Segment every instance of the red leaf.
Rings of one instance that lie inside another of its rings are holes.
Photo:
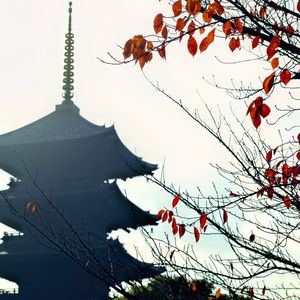
[[[196,242],[198,242],[200,237],[200,234],[198,228],[194,227],[194,233]]]
[[[208,33],[207,37],[204,38],[201,42],[199,47],[200,51],[201,52],[205,51],[208,47],[214,40],[215,33],[215,29],[212,30]]]
[[[180,199],[180,195],[176,195],[172,202],[172,208],[176,208],[175,207],[178,203]]]
[[[235,193],[231,192],[229,196],[232,197],[236,197],[239,196]]]
[[[271,110],[270,109],[268,105],[264,104],[261,105],[261,109],[260,113],[263,118],[266,118],[269,114]]]
[[[288,83],[291,79],[291,73],[286,69],[284,69],[280,74],[280,78],[281,82],[285,84],[286,86]]]
[[[173,211],[169,211],[169,214],[168,223],[171,223],[173,219],[173,215],[174,215]]]
[[[271,62],[271,65],[273,69],[276,69],[279,65],[279,58],[273,58]]]
[[[126,59],[130,57],[132,53],[132,39],[130,39],[125,43],[124,47],[123,52],[124,59]]]
[[[188,50],[192,56],[195,56],[196,52],[197,54],[198,47],[197,43],[194,37],[192,36],[190,36],[187,43]]]
[[[161,210],[157,213],[157,217],[160,218],[161,218],[163,214],[165,211],[166,210]]]
[[[257,36],[253,39],[252,44],[252,49],[256,48],[259,42],[260,38],[261,37]]]
[[[291,206],[292,202],[288,196],[287,196],[283,198],[284,204],[284,205],[288,208]]]
[[[296,155],[297,160],[300,160],[300,151],[298,151]]]
[[[172,229],[173,235],[176,235],[178,231],[178,226],[176,222],[176,220],[177,219],[173,218],[172,223]]]
[[[168,33],[167,27],[165,26],[164,26],[161,33],[163,38],[166,39],[167,39]]]
[[[168,218],[168,211],[165,211],[162,217],[162,222],[165,222]]]
[[[156,34],[160,32],[163,26],[163,15],[160,13],[159,15],[158,13],[154,19],[153,26],[156,33]]]
[[[222,28],[225,35],[227,37],[229,36],[232,30],[232,24],[230,20],[227,20],[223,25],[223,27]]]
[[[224,208],[223,210],[223,223],[225,224],[227,222],[228,218],[228,214],[226,210]]]
[[[268,60],[273,57],[276,53],[277,52],[276,49],[280,44],[280,37],[278,36],[274,36],[271,40],[269,45],[267,49]]]
[[[176,24],[175,30],[182,31],[184,28],[187,22],[187,19],[185,20],[181,18],[178,18]]]
[[[269,150],[266,155],[266,159],[269,163],[271,161],[272,157],[272,150]]]
[[[250,116],[253,124],[255,128],[258,128],[260,126],[261,122],[261,118],[259,113],[257,107],[254,107],[250,112]]]
[[[297,9],[299,13],[300,11],[300,1],[298,1],[297,5]]]
[[[229,46],[232,52],[236,49],[240,47],[240,42],[239,38],[232,38],[229,43]]]
[[[240,19],[236,19],[234,20],[235,26],[235,27],[239,32],[241,35],[243,32],[243,24]]]
[[[297,137],[297,138],[300,146],[300,132]]]
[[[275,72],[274,72],[267,77],[265,79],[263,82],[263,88],[266,94],[268,94],[273,86],[274,84]]]
[[[203,229],[204,232],[206,232],[208,226],[207,223]]]
[[[180,238],[185,234],[186,228],[185,230],[185,225],[181,224],[180,226],[179,224],[179,234]]]
[[[164,59],[166,58],[165,45],[165,40],[161,45],[161,47],[157,49],[158,52],[160,56]]]
[[[202,229],[204,228],[207,220],[207,217],[205,213],[203,212],[202,211],[200,218],[200,225]]]
[[[176,17],[180,15],[182,10],[182,4],[181,0],[179,0],[175,2],[172,7],[175,18]]]
[[[195,23],[192,21],[191,21],[187,29],[190,35],[193,35],[195,31]]]

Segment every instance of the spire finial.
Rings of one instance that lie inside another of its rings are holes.
[[[64,69],[63,90],[64,90],[63,94],[64,102],[70,102],[73,97],[73,93],[74,85],[73,87],[74,80],[73,78],[74,74],[73,69],[74,71],[74,65],[73,67],[74,60],[73,58],[74,54],[73,52],[74,48],[73,43],[74,45],[74,35],[72,32],[72,2],[69,2],[69,8],[68,10],[69,14],[68,31],[66,35],[64,36],[66,37],[65,44],[65,51],[66,49],[64,63],[65,61]]]

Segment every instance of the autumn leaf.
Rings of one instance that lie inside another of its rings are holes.
[[[157,34],[162,30],[163,24],[163,16],[160,12],[159,15],[158,13],[154,19],[153,23],[153,27],[155,31],[156,35]]]
[[[250,242],[253,242],[255,239],[255,235],[252,233],[249,238]]]
[[[142,70],[146,62],[144,58],[145,57],[140,57],[138,61],[139,61],[139,64],[141,68]]]
[[[195,23],[192,21],[191,21],[187,29],[190,35],[193,35],[195,31]]]
[[[204,33],[205,32],[205,28],[203,27],[202,27],[199,29],[200,35]]]
[[[205,213],[203,212],[202,211],[200,218],[200,225],[202,229],[204,228],[207,220],[207,217]]]
[[[153,48],[153,43],[150,41],[148,41],[147,44],[147,50],[152,50]]]
[[[228,37],[230,34],[232,30],[232,24],[230,20],[227,20],[223,25],[222,29],[226,37]]]
[[[187,43],[188,50],[192,56],[195,56],[196,52],[197,54],[198,47],[196,39],[192,36],[190,36]]]
[[[196,242],[198,242],[199,241],[200,235],[199,231],[197,227],[194,227],[194,234]]]
[[[218,288],[215,294],[215,298],[218,299],[221,295],[221,290],[222,289]]]
[[[238,195],[236,193],[230,192],[230,195],[228,196],[233,197],[237,197]]]
[[[184,28],[187,22],[187,19],[178,18],[176,22],[176,25],[175,30],[178,31],[182,31]]]
[[[185,234],[186,228],[185,230],[185,225],[181,224],[180,226],[179,224],[179,236],[180,238]]]
[[[300,12],[300,1],[298,1],[297,6],[297,11]]]
[[[287,196],[286,196],[283,198],[284,204],[288,209],[290,207],[292,203],[291,199]]]
[[[271,40],[269,45],[267,49],[267,60],[271,59],[277,52],[276,50],[279,45],[280,45],[280,37],[278,36],[274,36]]]
[[[274,72],[267,77],[265,79],[263,82],[263,88],[266,94],[268,94],[273,86],[274,84],[275,72]]]
[[[243,24],[241,20],[239,19],[235,19],[234,21],[235,27],[238,31],[241,35],[243,32]]]
[[[269,163],[271,161],[272,157],[272,150],[269,150],[266,155],[266,159]]]
[[[261,37],[257,36],[252,40],[252,49],[256,48],[258,45],[260,38]]]
[[[162,37],[165,39],[167,39],[168,33],[167,27],[165,26],[164,26],[161,32]]]
[[[126,59],[130,57],[132,53],[132,39],[129,39],[125,44],[123,50],[123,55],[124,59]]]
[[[223,223],[225,224],[228,220],[228,214],[226,210],[224,208],[223,211]]]
[[[209,23],[213,20],[212,19],[214,12],[209,10],[207,10],[203,12],[202,17],[204,22]]]
[[[266,156],[266,160],[269,162],[272,158],[273,151],[271,150],[267,152]]]
[[[171,223],[173,219],[173,215],[174,215],[173,211],[169,211],[169,214],[168,223]]]
[[[239,38],[232,38],[229,43],[229,46],[232,52],[236,49],[240,47],[240,42]]]
[[[190,14],[194,16],[200,12],[201,8],[201,4],[199,0],[186,0],[187,2],[186,7],[186,11]]]
[[[35,213],[37,209],[37,205],[35,204],[33,204],[31,208],[31,212],[34,213]]]
[[[162,216],[162,222],[165,222],[168,218],[168,213],[169,215],[168,211],[165,211]]]
[[[298,151],[296,155],[297,160],[300,160],[300,151]]]
[[[288,84],[291,79],[291,73],[286,69],[284,69],[280,74],[280,78],[281,82],[285,84],[286,85]]]
[[[201,42],[199,48],[200,52],[202,52],[206,50],[210,44],[214,41],[215,29],[212,30],[208,33],[207,37],[204,38]]]
[[[279,58],[273,58],[271,62],[271,65],[273,69],[276,69],[279,65]]]
[[[178,203],[180,199],[180,195],[178,193],[174,198],[172,202],[172,208],[175,208]]]
[[[172,229],[173,235],[176,235],[178,231],[178,226],[175,218],[173,218],[172,223]]]
[[[180,15],[182,11],[182,2],[183,1],[179,0],[175,2],[172,7],[175,18],[176,17]]]
[[[164,59],[166,58],[165,45],[165,40],[161,45],[161,47],[157,49],[158,52],[160,56]]]
[[[159,210],[158,214],[157,212],[157,217],[160,218],[161,218],[165,211],[166,210],[161,209],[163,210]]]

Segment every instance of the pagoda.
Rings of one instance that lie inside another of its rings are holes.
[[[159,274],[163,270],[153,265],[139,261],[128,254],[118,239],[111,239],[107,237],[111,231],[119,229],[128,230],[143,226],[156,224],[156,217],[138,207],[123,195],[115,180],[151,174],[158,166],[146,162],[129,151],[119,139],[114,126],[108,127],[93,124],[81,116],[78,108],[73,101],[73,64],[74,36],[72,32],[72,4],[70,1],[68,30],[66,37],[63,88],[63,102],[55,107],[55,111],[30,124],[0,136],[0,168],[13,176],[9,184],[9,189],[1,192],[0,205],[0,222],[16,230],[18,234],[4,233],[0,247],[0,277],[17,283],[20,289],[11,293],[0,293],[0,299],[37,300],[103,300],[108,299],[109,288],[119,286],[121,282],[139,280]]]

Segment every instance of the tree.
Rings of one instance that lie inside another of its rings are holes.
[[[245,113],[251,120],[256,131],[245,126],[240,118],[229,116],[231,122],[234,118],[241,132],[240,136],[225,115],[217,116],[207,107],[212,123],[207,123],[197,111],[192,112],[181,102],[153,83],[154,87],[176,104],[191,118],[218,141],[232,157],[231,167],[216,166],[217,171],[228,183],[227,193],[223,193],[216,187],[215,195],[205,195],[200,189],[198,195],[192,195],[153,177],[149,179],[160,185],[173,196],[173,202],[159,210],[158,216],[162,218],[162,222],[169,222],[172,234],[180,238],[190,230],[198,243],[200,235],[222,235],[231,249],[231,254],[226,256],[219,254],[207,261],[199,259],[197,253],[190,248],[182,250],[169,239],[163,241],[150,235],[146,235],[158,260],[176,272],[194,272],[195,276],[204,274],[215,283],[228,289],[231,296],[236,297],[241,294],[262,299],[299,299],[300,257],[293,249],[299,247],[299,216],[300,208],[299,195],[300,153],[299,149],[300,141],[299,124],[296,119],[299,112],[297,93],[299,75],[300,45],[299,38],[300,2],[292,1],[236,1],[232,0],[218,1],[179,0],[171,2],[171,12],[168,16],[158,12],[153,23],[155,34],[147,36],[137,35],[129,39],[124,45],[123,54],[125,62],[138,61],[141,68],[151,61],[156,51],[161,58],[166,58],[166,47],[178,41],[182,43],[186,42],[188,52],[194,56],[199,52],[208,51],[211,44],[218,40],[223,40],[236,55],[242,47],[251,52],[257,61],[269,63],[270,70],[258,86],[224,87],[227,92],[234,97],[247,103]],[[276,125],[285,128],[288,122],[292,122],[287,137],[282,137],[281,142],[275,145],[270,145],[266,136],[262,136],[259,130],[263,119],[273,114],[276,119],[268,129],[276,131]],[[289,89],[289,98],[282,109],[271,104],[275,90]],[[255,229],[246,237],[239,228],[242,224]],[[184,264],[173,260],[174,254],[184,257]],[[183,206],[189,208],[189,213],[182,215]],[[166,252],[161,246],[157,246],[158,242],[166,244]],[[223,132],[224,126],[231,138],[226,137]],[[116,64],[125,63],[120,60],[114,60]],[[280,280],[282,284],[275,284],[275,280]]]
[[[195,300],[193,299],[203,300],[212,299],[213,284],[204,280],[200,280],[190,281],[183,277],[157,276],[149,281],[148,286],[134,286],[130,288],[129,293],[135,296],[139,299],[147,300],[148,299],[158,299],[189,300]],[[230,300],[227,294],[221,294],[218,298],[220,300]],[[128,298],[122,297],[115,297],[114,300],[125,300]],[[243,298],[239,298],[239,300],[245,299]]]

